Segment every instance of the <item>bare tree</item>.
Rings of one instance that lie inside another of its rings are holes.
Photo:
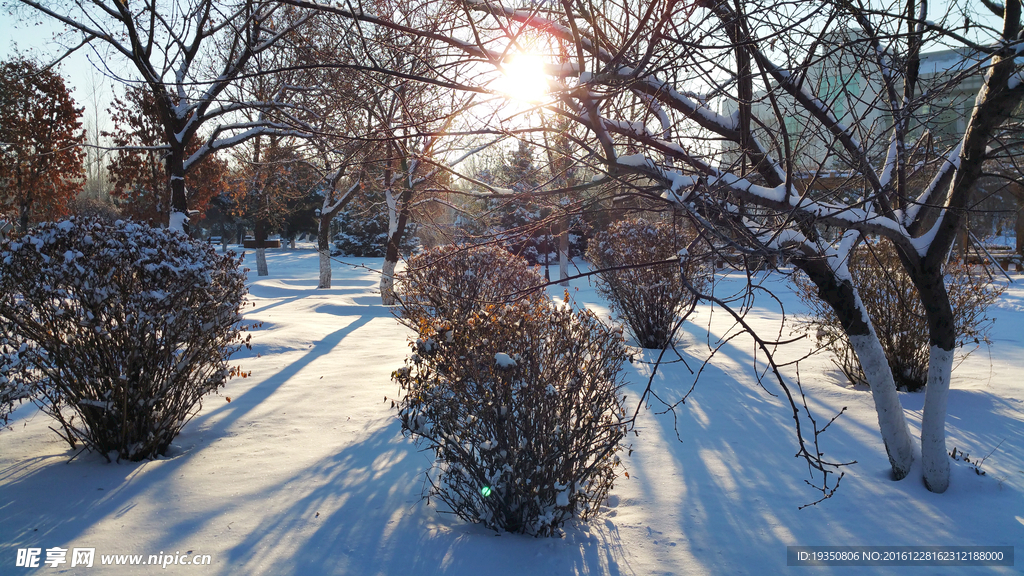
[[[254,57],[268,50],[283,37],[304,24],[309,14],[297,14],[290,18],[276,17],[281,13],[293,11],[275,2],[260,0],[239,0],[225,4],[211,0],[131,3],[118,0],[100,0],[84,3],[59,0],[16,0],[33,15],[44,15],[65,24],[68,31],[64,36],[68,53],[91,45],[108,67],[107,72],[123,82],[143,84],[156,98],[165,139],[167,177],[171,185],[170,227],[184,229],[189,206],[184,174],[197,162],[214,151],[232,146],[263,133],[295,133],[294,128],[268,120],[246,121],[237,115],[240,110],[274,108],[274,101],[237,101],[224,98],[226,89],[243,77],[256,73],[252,66]],[[194,153],[188,149],[198,138],[202,143]]]
[[[332,281],[331,254],[331,222],[363,190],[363,181],[367,176],[367,166],[380,152],[381,144],[368,136],[371,115],[364,91],[365,77],[352,53],[359,45],[356,25],[347,20],[321,18],[311,24],[295,41],[295,62],[314,79],[306,83],[310,87],[302,95],[310,117],[308,121],[313,128],[311,136],[307,141],[307,160],[321,172],[323,199],[317,213],[317,246],[319,257],[318,289],[330,289]]]
[[[239,206],[253,222],[258,275],[267,276],[266,241],[270,232],[285,221],[287,208],[302,196],[308,195],[319,182],[313,182],[315,172],[307,160],[304,141],[315,136],[314,131],[322,114],[317,99],[325,96],[319,85],[323,79],[315,66],[310,66],[307,34],[316,32],[317,19],[302,11],[297,11],[289,7],[268,15],[261,24],[266,28],[285,31],[272,46],[251,57],[250,66],[256,72],[241,77],[224,91],[227,100],[235,102],[264,102],[269,104],[247,107],[238,111],[237,115],[246,125],[277,127],[249,137],[236,156],[247,166],[245,182],[236,192]],[[288,131],[287,126],[299,127]]]
[[[85,101],[85,121],[87,141],[87,146],[85,150],[85,160],[86,182],[80,197],[91,199],[111,205],[110,192],[110,184],[107,171],[108,157],[105,142],[101,137],[101,103],[105,98],[107,89],[106,84],[95,70],[90,70],[87,94]]]
[[[394,304],[393,277],[406,231],[416,205],[430,198],[429,188],[437,189],[437,178],[445,179],[445,170],[437,165],[446,161],[441,142],[451,124],[471,98],[458,91],[442,90],[453,85],[444,79],[452,74],[451,62],[438,55],[438,45],[428,36],[409,35],[363,19],[332,18],[328,14],[307,26],[301,36],[294,41],[296,56],[291,65],[316,81],[307,81],[301,97],[309,117],[303,117],[325,182],[325,195],[320,211],[320,288],[330,287],[329,222],[357,195],[373,189],[383,192],[389,225],[380,288],[384,304]],[[436,30],[440,26],[435,5],[372,0],[364,9],[387,13],[407,27]]]
[[[365,24],[360,25],[362,53],[357,55],[374,62],[392,74],[368,74],[364,91],[372,104],[369,108],[373,137],[382,142],[385,153],[381,168],[381,185],[384,191],[389,225],[387,243],[380,285],[382,301],[385,305],[397,304],[394,288],[395,269],[401,256],[400,248],[415,202],[425,199],[422,191],[439,175],[438,163],[443,163],[442,139],[457,116],[466,106],[459,92],[442,92],[434,85],[418,80],[438,78],[437,67],[451,66],[436,54],[438,47],[429,35],[410,36],[402,34],[388,27]],[[423,30],[436,30],[438,25],[435,8],[403,4],[395,7],[394,14],[407,25]],[[375,5],[382,8],[386,3]]]

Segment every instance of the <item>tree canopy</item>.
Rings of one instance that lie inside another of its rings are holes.
[[[141,86],[127,87],[123,96],[114,101],[109,111],[113,122],[113,131],[104,133],[116,148],[108,168],[113,187],[111,194],[126,216],[156,224],[167,222],[170,214],[171,185],[168,177],[166,159],[170,152],[164,144],[164,137],[156,100],[151,92]],[[203,214],[210,200],[224,190],[228,170],[226,162],[211,154],[201,159],[185,176],[185,184],[190,193],[190,208]],[[186,150],[190,155],[196,153],[201,145],[194,140]]]
[[[57,73],[30,60],[20,58],[0,64],[0,212],[8,212],[16,216],[23,231],[33,222],[57,218],[66,214],[69,205],[84,185],[83,163],[85,134],[80,121],[83,109],[77,107],[62,77]]]

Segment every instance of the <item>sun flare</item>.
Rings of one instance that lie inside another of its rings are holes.
[[[548,92],[548,84],[543,72],[541,59],[533,54],[524,53],[513,56],[511,60],[503,64],[504,74],[499,80],[498,85],[499,90],[514,99],[530,102],[536,102],[544,99]]]

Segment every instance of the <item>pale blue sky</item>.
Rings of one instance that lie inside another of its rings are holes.
[[[106,109],[109,107],[113,92],[111,85],[93,65],[90,60],[96,60],[97,56],[88,49],[82,49],[65,58],[58,67],[58,71],[63,75],[78,105],[86,108],[84,121],[91,130],[92,117],[95,113],[103,123],[107,123]],[[62,29],[43,17],[18,22],[15,18],[5,17],[0,21],[0,60],[6,60],[15,53],[15,47],[23,54],[44,63],[50,63],[63,52],[54,45],[53,36]],[[109,129],[109,125],[103,125],[99,129]]]

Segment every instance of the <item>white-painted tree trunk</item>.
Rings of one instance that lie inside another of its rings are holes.
[[[257,262],[257,270],[258,276],[268,276],[269,274],[267,262],[266,257],[265,248],[256,248]]]
[[[930,492],[941,493],[948,488],[950,471],[949,456],[946,451],[945,434],[945,424],[951,373],[954,355],[952,350],[947,351],[933,345],[930,350],[928,375],[922,421],[921,444],[923,475],[926,486]]]
[[[383,305],[390,306],[397,304],[397,296],[394,290],[394,274],[397,263],[389,260],[385,260],[383,265],[380,286],[381,296]]]
[[[169,229],[179,231],[186,234],[186,226],[189,220],[189,219],[186,213],[172,210],[169,219]]]
[[[327,289],[331,288],[332,276],[332,272],[330,256],[330,250],[319,250],[319,280],[318,289]]]
[[[559,275],[560,285],[565,286],[569,285],[568,279],[569,273],[568,269],[569,253],[568,229],[569,221],[567,215],[563,220],[561,227],[559,238]]]
[[[399,222],[400,216],[398,200],[389,188],[385,193],[385,199],[387,204],[389,225],[388,234],[388,247],[383,266],[380,287],[382,304],[386,306],[392,306],[397,304],[397,297],[394,291],[394,274],[397,263],[397,249],[393,255],[392,250],[399,245],[400,240],[399,231]]]
[[[895,480],[901,480],[909,473],[913,460],[912,442],[893,377],[882,347],[872,327],[870,334],[849,336],[849,340],[860,362],[870,387],[878,419],[880,433],[886,448]]]

